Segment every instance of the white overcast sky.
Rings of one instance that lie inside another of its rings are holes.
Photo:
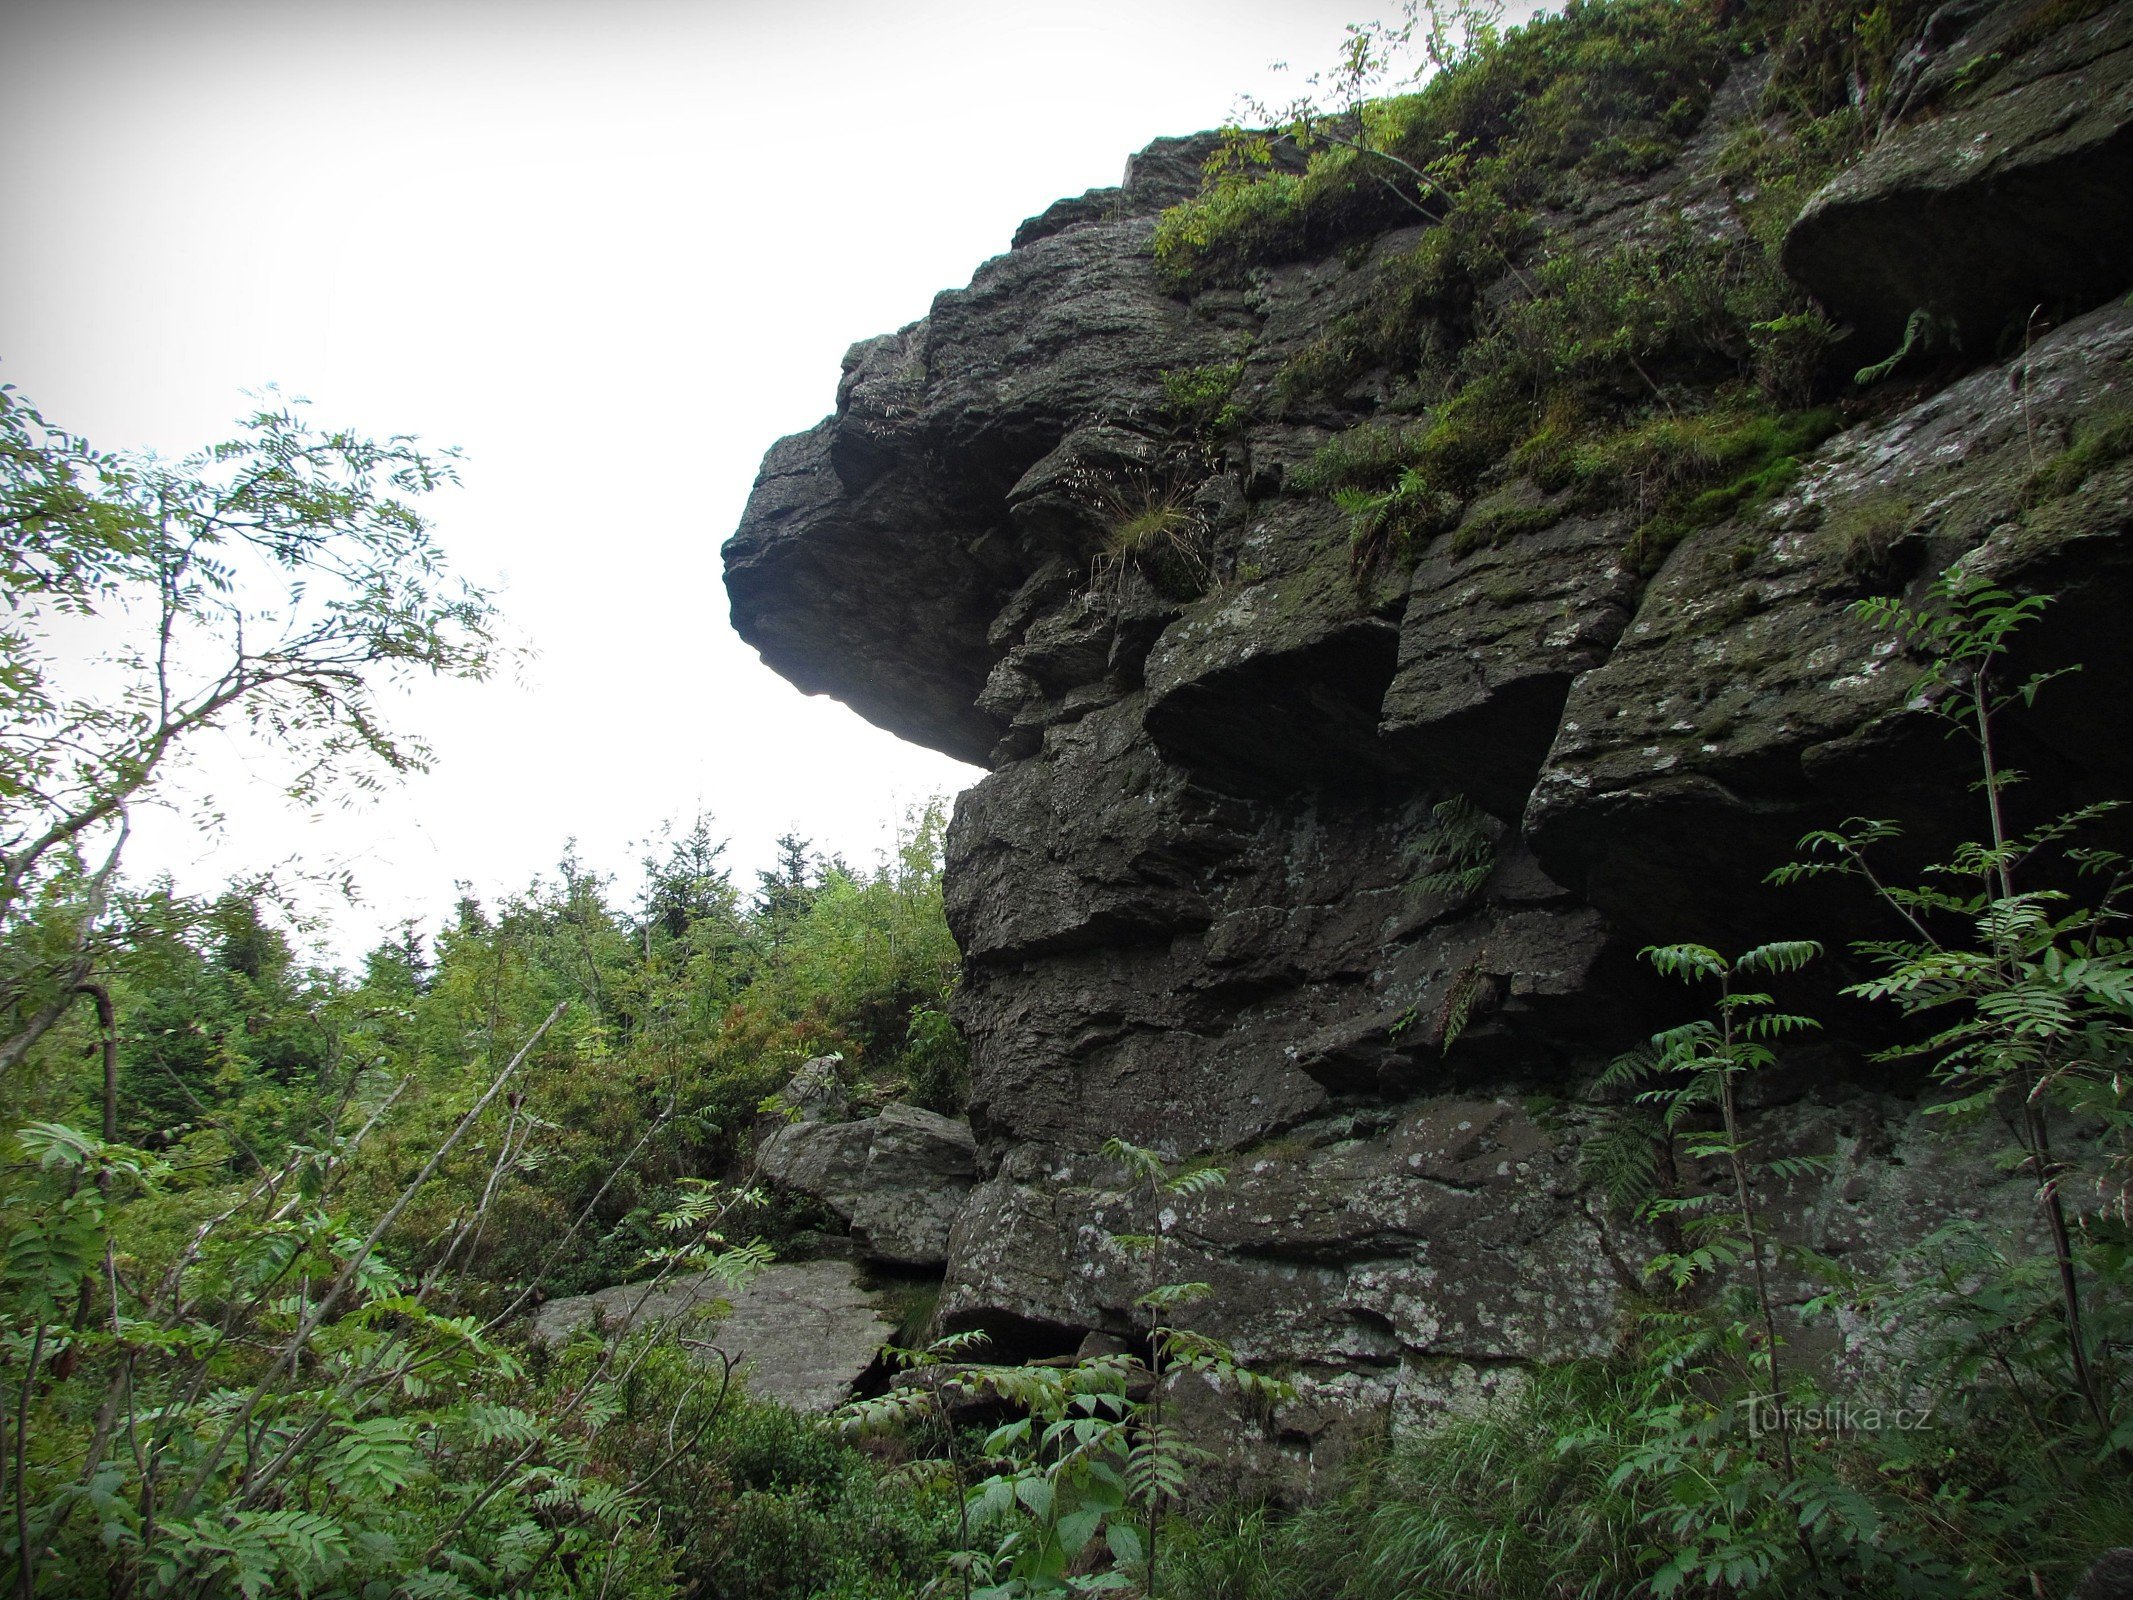
[[[828,412],[846,346],[920,316],[1052,199],[1117,180],[1125,155],[1154,137],[1219,124],[1241,92],[1282,93],[1269,63],[1326,64],[1367,0],[1086,0],[1067,5],[475,0],[113,4],[0,0],[0,99],[9,150],[0,167],[0,378],[98,446],[181,453],[226,433],[248,389],[271,383],[314,400],[319,419],[465,449],[464,486],[430,502],[442,539],[461,571],[497,586],[509,629],[537,652],[516,679],[425,689],[403,714],[437,749],[436,769],[359,808],[306,817],[277,794],[272,768],[230,740],[207,753],[200,776],[229,817],[219,834],[172,814],[147,817],[128,854],[135,877],[166,869],[194,889],[285,861],[353,869],[366,903],[335,915],[344,954],[405,915],[435,926],[460,879],[493,896],[550,867],[573,835],[585,860],[632,882],[638,840],[708,807],[746,874],[788,827],[863,863],[907,804],[977,777],[773,676],[731,631],[717,562],[767,445]]]

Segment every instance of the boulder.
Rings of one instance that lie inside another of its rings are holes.
[[[839,1076],[842,1055],[829,1055],[806,1060],[777,1096],[788,1118],[801,1123],[844,1121],[850,1114],[850,1101]]]
[[[822,1200],[848,1223],[870,1257],[904,1267],[941,1266],[949,1232],[976,1178],[974,1141],[969,1125],[908,1104],[892,1103],[875,1116],[847,1122],[802,1121],[779,1128],[759,1148],[758,1165],[765,1180]]]
[[[2091,1566],[2071,1593],[2070,1600],[2133,1600],[2133,1547],[2120,1546],[2104,1552]]]
[[[882,1314],[880,1298],[863,1286],[852,1263],[822,1260],[770,1265],[736,1290],[714,1273],[675,1274],[656,1284],[622,1285],[545,1304],[533,1319],[531,1335],[539,1344],[560,1345],[583,1328],[612,1334],[649,1324],[671,1327],[701,1363],[714,1364],[721,1353],[735,1363],[750,1394],[809,1412],[828,1412],[843,1403],[895,1334],[895,1325]]]

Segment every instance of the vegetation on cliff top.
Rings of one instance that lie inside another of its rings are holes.
[[[1373,260],[1362,300],[1283,366],[1273,392],[1276,409],[1345,398],[1367,374],[1389,417],[1329,443],[1300,485],[1334,494],[1350,514],[1358,565],[1398,555],[1456,526],[1478,490],[1520,474],[1569,499],[1551,509],[1624,512],[1630,561],[1649,570],[1684,532],[1768,496],[1835,421],[1810,407],[1828,386],[1822,359],[1839,332],[1779,270],[1776,247],[1807,196],[1860,150],[1917,9],[1699,5],[1663,0],[1588,0],[1502,33],[1499,7],[1409,8],[1404,26],[1355,29],[1341,71],[1280,113],[1257,107],[1266,128],[1226,130],[1201,195],[1166,212],[1155,235],[1158,267],[1186,293],[1348,245],[1358,263],[1387,228],[1420,225],[1415,243]],[[1702,128],[1719,85],[1745,62],[1764,62],[1761,115],[1741,124],[1711,165],[1731,194],[1736,220],[1600,229],[1601,243],[1563,244],[1596,193],[1667,166]],[[1384,94],[1400,51],[1423,37],[1428,78],[1410,92]],[[1522,522],[1463,528],[1455,551],[1491,543],[1548,520],[1537,511]],[[1303,171],[1276,169],[1271,154],[1284,141],[1308,153]]]

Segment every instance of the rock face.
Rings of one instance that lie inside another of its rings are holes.
[[[1306,1477],[1387,1416],[1414,1422],[1510,1381],[1524,1365],[1606,1350],[1650,1242],[1608,1210],[1588,1175],[1592,1078],[1619,1051],[1697,1008],[1638,966],[1643,944],[1878,932],[1853,897],[1775,894],[1762,880],[1804,830],[1860,815],[1911,818],[1921,845],[1974,832],[1960,755],[1912,692],[1919,661],[1850,610],[1862,594],[1923,586],[1949,562],[2055,599],[2021,665],[2085,664],[2081,686],[2009,724],[2038,806],[2127,790],[2133,460],[2083,443],[2100,419],[2133,415],[2133,251],[2126,247],[2125,8],[2110,7],[2009,50],[1992,77],[1952,82],[1965,50],[2035,7],[1952,6],[1909,59],[1909,110],[1798,219],[1783,259],[1867,340],[1895,340],[1920,306],[1958,325],[1964,354],[1935,379],[1859,404],[1774,492],[1690,527],[1657,564],[1628,557],[1633,518],[1495,469],[1449,533],[1402,563],[1357,561],[1347,512],[1297,474],[1334,432],[1370,417],[1393,386],[1381,373],[1320,404],[1282,387],[1282,368],[1353,314],[1417,244],[1409,226],[1252,271],[1246,286],[1171,290],[1149,260],[1155,213],[1190,189],[1190,143],[1159,146],[1118,189],[1055,205],[921,322],[853,348],[831,418],[772,449],[726,561],[735,625],[783,674],[903,735],[991,769],[959,802],[948,842],[948,915],[966,961],[958,1014],[973,1047],[975,1168],[944,1243],[898,1259],[947,1261],[943,1321],[1062,1351],[1089,1330],[1128,1335],[1149,1279],[1212,1284],[1203,1325],[1297,1376],[1299,1399],[1267,1425],[1229,1423]],[[1781,1078],[1754,1114],[1757,1139],[1834,1160],[1836,1176],[1775,1203],[1780,1228],[1874,1271],[1949,1212],[2023,1211],[2024,1195],[1983,1158],[1924,1131],[1912,1101],[1843,1036]],[[1719,242],[1747,237],[1751,201],[1720,155],[1755,119],[1762,64],[1738,65],[1678,158],[1549,219],[1548,252],[1603,251],[1688,225]],[[795,1126],[779,1159],[823,1193],[880,1163],[884,1126]],[[1159,1206],[1096,1153],[1110,1135],[1227,1167],[1226,1187]],[[1192,435],[1163,374],[1234,373],[1231,431]],[[1183,517],[1202,534],[1184,572],[1118,555],[1125,529]],[[2049,299],[2025,349],[1989,360],[1999,327]],[[1121,1233],[1158,1239],[1154,1262],[1115,1244]]]
[[[2090,305],[2124,284],[2133,247],[2133,15],[2123,6],[2109,5],[2025,51],[2019,35],[2036,10],[1970,1],[1943,7],[1916,54],[1906,101],[1910,119],[1813,200],[1785,240],[1785,265],[1872,343],[1893,347],[1914,311],[1951,318],[1969,348],[1985,350],[2035,310]]]
[[[874,1116],[847,1122],[803,1121],[781,1127],[759,1145],[758,1162],[765,1180],[822,1199],[844,1219],[871,1258],[899,1266],[934,1267],[945,1265],[950,1231],[976,1180],[975,1144],[969,1125],[917,1107],[891,1103]]]
[[[827,1260],[773,1264],[736,1291],[710,1273],[678,1274],[657,1285],[623,1285],[547,1303],[536,1316],[531,1333],[537,1342],[559,1346],[583,1327],[613,1333],[646,1324],[671,1325],[702,1342],[696,1358],[709,1362],[712,1348],[733,1359],[750,1394],[804,1411],[827,1412],[844,1402],[896,1332],[880,1313],[878,1298],[862,1286],[851,1263]]]

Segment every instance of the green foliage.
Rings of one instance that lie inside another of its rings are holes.
[[[1760,0],[1749,7],[1751,24],[1769,41],[1774,66],[1764,92],[1764,108],[1807,118],[1826,117],[1856,106],[1870,122],[1882,114],[1897,57],[1919,34],[1933,7],[1932,0],[1881,0],[1865,8],[1851,0]]]
[[[1689,1161],[1721,1169],[1735,1192],[1729,1209],[1708,1192],[1647,1195],[1640,1208],[1645,1217],[1673,1219],[1683,1240],[1682,1250],[1665,1252],[1648,1263],[1647,1276],[1665,1276],[1678,1291],[1708,1273],[1750,1263],[1766,1339],[1764,1354],[1771,1393],[1782,1391],[1776,1365],[1779,1342],[1766,1277],[1766,1240],[1758,1224],[1754,1194],[1756,1170],[1738,1115],[1738,1081],[1776,1065],[1772,1042],[1818,1027],[1812,1019],[1778,1010],[1769,993],[1734,986],[1739,979],[1778,975],[1800,969],[1820,952],[1811,942],[1780,942],[1757,947],[1730,961],[1700,944],[1647,948],[1642,954],[1662,975],[1690,982],[1709,981],[1718,987],[1716,1014],[1655,1034],[1645,1048],[1618,1058],[1598,1082],[1601,1089],[1639,1085],[1637,1103],[1658,1112],[1657,1124],[1663,1138],[1678,1142]],[[1719,1120],[1716,1128],[1701,1127],[1699,1120],[1714,1112]]]
[[[712,1600],[756,1600],[768,1596],[850,1595],[853,1600],[895,1600],[918,1595],[941,1559],[953,1514],[944,1496],[885,1477],[828,1423],[778,1407],[730,1398],[704,1427],[691,1408],[707,1408],[700,1370],[669,1347],[639,1370],[631,1424],[611,1424],[618,1452],[633,1445],[654,1460],[668,1452],[664,1433],[681,1403],[679,1432],[698,1426],[694,1447],[650,1491],[680,1537],[676,1577]]]
[[[1638,240],[1598,256],[1567,251],[1550,256],[1531,275],[1531,292],[1508,303],[1461,358],[1467,378],[1497,377],[1520,392],[1538,394],[1562,385],[1587,394],[1594,385],[1631,387],[1629,393],[1650,393],[1661,376],[1712,371],[1733,375],[1754,369],[1754,326],[1790,310],[1804,309],[1804,303],[1761,249],[1701,235],[1684,222],[1655,238]]]
[[[943,1009],[957,959],[939,905],[941,807],[914,814],[894,858],[869,873],[804,857],[751,907],[734,891],[705,818],[649,858],[637,909],[625,913],[576,861],[490,910],[466,899],[431,951],[407,932],[373,952],[360,979],[302,967],[256,887],[209,901],[113,886],[96,975],[114,1011],[114,1123],[157,1153],[75,1132],[101,1108],[101,1075],[84,1067],[77,1007],[9,1078],[17,1111],[0,1185],[0,1559],[36,1593],[96,1596],[106,1578],[137,1593],[358,1593],[375,1578],[418,1593],[667,1595],[677,1581],[714,1594],[912,1594],[935,1563],[937,1506],[892,1489],[825,1433],[730,1402],[723,1383],[653,1347],[587,1345],[531,1370],[507,1340],[533,1294],[706,1266],[742,1275],[765,1257],[744,1231],[776,1221],[760,1195],[704,1180],[738,1160],[761,1099],[805,1056],[841,1047],[870,1093],[955,1095],[966,1068],[960,1037]]]
[[[1233,397],[1244,372],[1245,361],[1240,360],[1159,373],[1166,410],[1174,421],[1198,439],[1214,443],[1235,432],[1243,420]]]
[[[1952,1096],[1933,1110],[1955,1118],[1998,1110],[2016,1132],[2020,1165],[2035,1181],[2039,1212],[2051,1241],[2070,1385],[2097,1437],[2122,1450],[2133,1445],[2133,1422],[2118,1421],[2123,1380],[2088,1325],[2077,1236],[2098,1226],[2070,1211],[2068,1191],[2089,1186],[2122,1227],[2133,1170],[2133,947],[2125,902],[2133,876],[2124,854],[2083,840],[2118,804],[2098,801],[2018,831],[2008,807],[2021,778],[2000,759],[1998,724],[2009,712],[2028,707],[2057,672],[2003,682],[2013,639],[2045,609],[2043,597],[2016,595],[1955,567],[1943,574],[1922,608],[1894,598],[1861,601],[1856,609],[1926,657],[1912,697],[1976,743],[1986,835],[1959,846],[1915,888],[1888,881],[1874,867],[1873,854],[1901,831],[1890,821],[1857,818],[1802,839],[1803,858],[1771,874],[1778,883],[1828,875],[1858,877],[1900,922],[1903,936],[1857,947],[1881,971],[1849,992],[1893,1005],[1931,1030],[1889,1054],[1925,1058]],[[2055,1118],[2098,1131],[2084,1139],[2087,1170],[2057,1145]]]
[[[1101,530],[1099,544],[1092,561],[1094,582],[1120,582],[1128,572],[1138,573],[1162,594],[1186,599],[1204,592],[1212,579],[1205,547],[1206,520],[1192,502],[1197,483],[1176,463],[1167,471],[1135,469],[1082,481],[1077,491]]]
[[[1625,553],[1637,569],[1648,572],[1688,533],[1751,509],[1779,495],[1798,475],[1802,458],[1842,426],[1837,412],[1827,409],[1777,417],[1753,408],[1721,408],[1696,418],[1660,418],[1600,439],[1576,457],[1575,471],[1586,484],[1615,484],[1644,519],[1631,539]]]
[[[2123,1479],[2100,1473],[2065,1479],[2010,1428],[2006,1394],[1986,1385],[1909,1432],[1892,1425],[1898,1408],[1915,1425],[1923,1411],[1895,1404],[1871,1410],[1882,1430],[1831,1431],[1788,1480],[1755,1448],[1733,1396],[1741,1350],[1707,1320],[1684,1312],[1641,1317],[1618,1357],[1533,1370],[1476,1412],[1452,1416],[1361,1466],[1337,1498],[1285,1517],[1236,1507],[1171,1531],[1176,1600],[1400,1600],[1413,1595],[1509,1600],[1540,1594],[1619,1600],[1651,1595],[1990,1596],[2065,1590],[2093,1553],[2119,1537],[2133,1503]]]
[[[1840,331],[1789,281],[1776,260],[1783,232],[1808,196],[1863,148],[1866,124],[1856,109],[1806,105],[1737,134],[1719,162],[1750,225],[1744,237],[1677,221],[1603,251],[1536,252],[1535,212],[1567,205],[1594,179],[1663,165],[1698,123],[1730,59],[1776,45],[1799,70],[1849,50],[1882,61],[1895,49],[1888,10],[1798,21],[1771,7],[1706,8],[1621,0],[1591,0],[1502,33],[1482,11],[1407,8],[1402,23],[1354,28],[1341,67],[1279,116],[1258,107],[1270,132],[1233,130],[1211,160],[1204,194],[1164,215],[1157,259],[1181,288],[1233,280],[1248,266],[1318,252],[1410,220],[1425,224],[1417,243],[1374,264],[1364,294],[1278,374],[1276,396],[1290,406],[1317,396],[1345,402],[1356,380],[1373,372],[1394,386],[1388,405],[1420,421],[1369,424],[1329,443],[1296,482],[1332,495],[1345,513],[1358,570],[1406,557],[1423,541],[1457,527],[1456,555],[1512,540],[1553,520],[1539,507],[1461,522],[1466,501],[1519,472],[1551,490],[1579,486],[1577,509],[1631,508],[1637,518],[1630,559],[1647,572],[1687,533],[1770,498],[1836,421],[1808,408]],[[1415,93],[1393,94],[1402,53],[1426,44],[1428,78]],[[1309,155],[1301,173],[1274,158],[1284,141]]]
[[[1895,549],[1916,523],[1916,511],[1911,501],[1901,494],[1891,492],[1854,497],[1840,505],[1822,524],[1822,535],[1837,545],[1844,573],[1862,583],[1885,583],[1891,576]]]
[[[1457,501],[1432,488],[1426,476],[1416,467],[1405,468],[1391,487],[1378,491],[1350,487],[1333,490],[1331,499],[1350,519],[1350,542],[1353,565],[1361,573],[1383,562],[1403,560],[1419,542],[1457,520]]]
[[[486,1224],[486,1196],[420,1271],[393,1265],[379,1248],[393,1221],[479,1126],[527,1059],[538,1033],[498,1070],[376,1219],[348,1210],[344,1180],[378,1116],[330,1120],[166,1251],[143,1258],[133,1220],[168,1200],[179,1175],[168,1162],[49,1123],[21,1127],[0,1183],[5,1268],[0,1270],[0,1339],[7,1353],[11,1520],[0,1545],[23,1594],[356,1592],[379,1580],[450,1594],[573,1592],[576,1566],[592,1561],[618,1593],[660,1592],[670,1557],[640,1513],[651,1461],[626,1462],[603,1453],[599,1434],[628,1366],[611,1344],[544,1395],[532,1396],[520,1360],[496,1336],[499,1321],[456,1310],[454,1260],[467,1232]],[[715,1210],[671,1240],[662,1271],[706,1267],[739,1281],[762,1257],[718,1245]]]
[[[1752,236],[1768,257],[1775,258],[1785,234],[1811,197],[1863,151],[1869,132],[1859,110],[1847,103],[1821,116],[1793,116],[1776,121],[1761,120],[1744,125],[1719,152],[1716,170],[1729,181]]]
[[[94,450],[87,441],[51,424],[10,385],[0,385],[0,582],[11,614],[41,597],[50,597],[72,611],[84,611],[108,593],[127,563],[137,558],[145,547],[147,528],[140,509],[124,496],[129,470],[121,458]],[[26,641],[10,633],[6,646],[11,656],[24,649]]]
[[[1618,367],[1661,399],[1655,373],[1681,370],[1661,363],[1711,358],[1754,369],[1758,307],[1727,312],[1721,295],[1699,335],[1695,316],[1662,313],[1642,328],[1624,307],[1578,309],[1566,300],[1517,301],[1462,361],[1472,380],[1419,424],[1364,424],[1322,446],[1299,486],[1330,489],[1354,518],[1358,536],[1389,524],[1414,537],[1455,525],[1467,497],[1504,470],[1525,474],[1545,492],[1574,492],[1560,509],[1531,506],[1480,518],[1461,528],[1454,553],[1466,553],[1548,525],[1570,510],[1626,509],[1637,521],[1626,553],[1640,569],[1650,571],[1685,534],[1763,503],[1790,485],[1803,458],[1842,424],[1832,409],[1777,414],[1753,393],[1735,385],[1696,412],[1656,406],[1626,422],[1610,423],[1628,404],[1606,375]],[[1697,304],[1693,273],[1671,278],[1665,295],[1677,310]],[[1396,467],[1400,475],[1392,490],[1360,488]]]
[[[1415,886],[1424,894],[1443,897],[1461,905],[1476,895],[1496,867],[1498,849],[1504,833],[1503,826],[1462,795],[1453,795],[1432,805],[1428,823],[1405,851],[1420,869]]]
[[[1182,288],[1233,280],[1249,265],[1290,259],[1410,220],[1431,219],[1459,232],[1488,238],[1503,218],[1571,194],[1583,183],[1647,171],[1668,159],[1700,121],[1725,64],[1725,39],[1702,10],[1647,0],[1617,0],[1609,4],[1576,4],[1500,35],[1488,24],[1438,31],[1421,70],[1433,73],[1417,92],[1379,97],[1396,79],[1386,52],[1413,43],[1417,13],[1410,7],[1405,36],[1356,30],[1341,68],[1313,94],[1266,118],[1279,124],[1268,134],[1235,129],[1211,159],[1203,194],[1163,214],[1156,235],[1157,266]],[[1309,157],[1302,173],[1275,168],[1272,144],[1290,143]]]
[[[1899,345],[1889,356],[1856,372],[1853,381],[1858,387],[1868,387],[1887,378],[1901,365],[1916,355],[1960,347],[1955,323],[1921,307],[1913,311],[1907,320]]]
[[[453,454],[426,452],[405,435],[380,441],[314,427],[298,403],[270,396],[232,439],[173,464],[103,455],[51,425],[10,391],[0,391],[0,575],[10,624],[0,631],[0,937],[9,958],[0,973],[0,1072],[13,1069],[66,1012],[99,957],[100,926],[126,837],[126,808],[152,793],[163,769],[211,729],[247,723],[294,765],[291,792],[308,799],[337,778],[362,786],[424,765],[425,750],[384,723],[379,685],[421,674],[482,677],[490,667],[492,613],[487,594],[452,578],[415,500],[453,480]]]
[[[1187,1441],[1164,1413],[1167,1386],[1188,1374],[1267,1404],[1286,1396],[1286,1385],[1250,1371],[1221,1342],[1178,1325],[1174,1314],[1208,1295],[1207,1284],[1157,1283],[1136,1299],[1148,1354],[1102,1354],[1064,1365],[992,1366],[967,1360],[986,1342],[979,1333],[952,1334],[923,1349],[893,1352],[914,1377],[878,1399],[853,1402],[842,1415],[853,1433],[926,1430],[942,1443],[943,1455],[906,1471],[954,1487],[962,1504],[959,1538],[941,1582],[973,1600],[1030,1600],[1034,1597],[1123,1590],[1160,1593],[1162,1520],[1186,1493],[1193,1469],[1211,1459],[1208,1451]],[[1225,1172],[1205,1163],[1173,1164],[1156,1151],[1113,1137],[1100,1148],[1154,1208],[1222,1186]],[[972,1461],[952,1424],[953,1399],[982,1396],[1009,1409],[1011,1418],[988,1432]],[[1166,1246],[1161,1234],[1112,1238],[1148,1261],[1151,1276]]]
[[[1840,425],[1833,411],[1773,412],[1769,403],[1805,394],[1833,332],[1755,246],[1704,239],[1685,228],[1593,258],[1568,252],[1545,260],[1516,294],[1480,317],[1474,335],[1449,367],[1446,396],[1415,423],[1366,423],[1328,441],[1298,478],[1299,487],[1329,492],[1348,515],[1359,566],[1398,552],[1459,523],[1461,508],[1484,484],[1508,472],[1524,473],[1546,491],[1577,490],[1574,509],[1628,508],[1639,520],[1628,554],[1647,571],[1687,533],[1768,499],[1791,481],[1801,457]],[[1454,553],[1465,554],[1557,520],[1541,507],[1461,526]],[[1668,385],[1719,383],[1717,399],[1692,412],[1675,408]]]

